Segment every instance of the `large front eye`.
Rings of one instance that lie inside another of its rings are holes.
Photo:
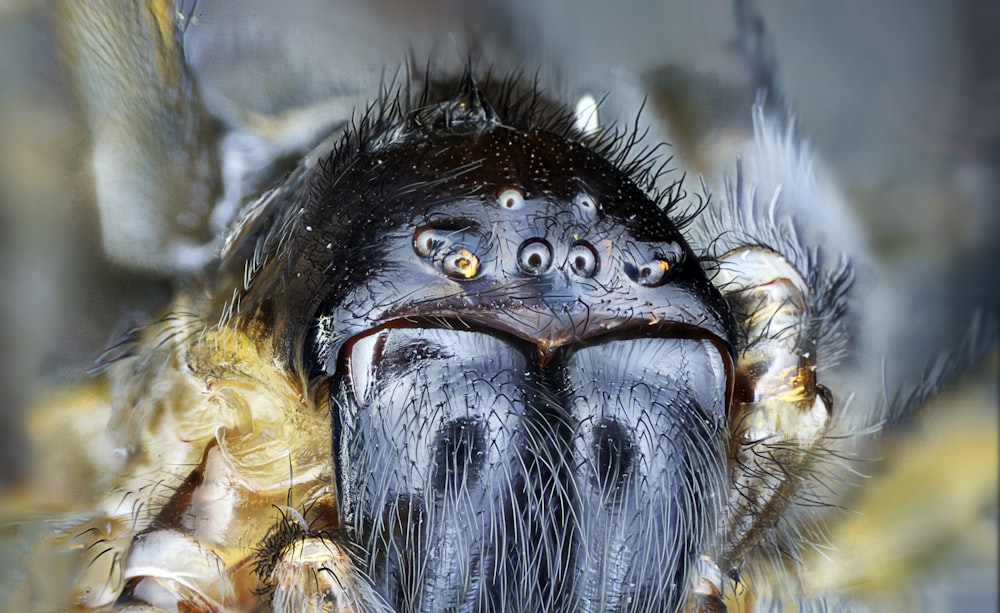
[[[591,277],[596,273],[598,266],[598,257],[596,251],[593,246],[588,243],[582,242],[578,242],[570,248],[568,256],[568,262],[571,269],[575,274],[585,277]]]
[[[553,253],[551,246],[543,239],[536,238],[524,242],[521,246],[518,253],[518,262],[521,269],[524,273],[535,275],[540,274],[547,270],[550,266],[552,261]]]

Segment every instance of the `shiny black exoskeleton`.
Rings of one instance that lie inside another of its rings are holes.
[[[527,109],[508,87],[495,108],[470,78],[456,98],[375,122],[305,174],[294,213],[272,222],[272,249],[282,261],[282,276],[255,280],[248,293],[273,325],[299,331],[273,337],[304,340],[303,369],[331,380],[337,486],[347,533],[365,559],[360,561],[378,590],[401,611],[585,611],[608,610],[665,611],[678,607],[690,569],[723,502],[727,403],[732,383],[733,318],[669,215],[616,162],[627,157],[602,141],[576,133],[567,118]]]

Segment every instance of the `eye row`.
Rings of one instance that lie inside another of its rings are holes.
[[[539,238],[532,238],[523,242],[518,251],[518,265],[521,271],[530,275],[537,275],[545,273],[551,268],[553,260],[553,248],[546,240]],[[584,277],[591,277],[598,271],[598,257],[596,249],[589,243],[584,241],[578,241],[572,245],[568,253],[567,262],[574,274]]]
[[[413,242],[414,250],[420,257],[434,261],[446,276],[456,280],[470,280],[479,273],[480,261],[478,256],[466,247],[450,247],[453,235],[461,233],[440,230],[425,225],[414,233]],[[545,239],[536,237],[525,240],[518,248],[517,263],[519,270],[525,275],[536,276],[548,273],[553,266],[554,252],[552,245]],[[624,264],[624,273],[635,282],[645,286],[656,286],[663,283],[672,267],[679,261],[681,254],[676,245],[671,244],[670,248],[677,248],[671,256],[654,258],[636,265]],[[598,272],[600,259],[596,248],[587,241],[576,241],[569,249],[566,262],[571,272],[579,277],[590,278]]]
[[[498,193],[496,202],[504,209],[513,210],[518,210],[524,207],[525,201],[524,193],[518,187],[505,187]],[[594,197],[584,192],[580,192],[573,200],[577,207],[586,214],[591,215],[598,211],[598,204]]]

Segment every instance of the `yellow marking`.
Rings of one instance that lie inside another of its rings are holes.
[[[183,76],[183,69],[180,60],[182,53],[178,48],[177,33],[175,29],[175,17],[174,2],[167,0],[153,0],[148,6],[149,16],[159,37],[159,41],[153,41],[154,47],[154,55],[157,66],[157,72],[167,88],[174,89],[181,87]]]
[[[472,278],[478,271],[479,259],[472,253],[465,249],[461,249],[456,253],[455,267],[456,271],[464,278]]]
[[[779,401],[794,403],[808,400],[812,398],[812,396],[804,386],[799,385],[794,388],[778,395],[774,398]]]
[[[818,553],[803,560],[804,587],[812,594],[843,590],[861,596],[898,598],[898,591],[936,573],[961,573],[963,567],[996,568],[996,517],[998,486],[1000,482],[1000,454],[994,378],[972,389],[964,382],[928,406],[918,420],[919,430],[899,433],[882,447],[881,454],[890,459],[866,485],[863,497],[853,505],[855,512],[843,516],[843,521],[831,529],[830,542],[837,553],[831,558]]]

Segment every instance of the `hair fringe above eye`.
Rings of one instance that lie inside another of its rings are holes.
[[[489,68],[480,81],[469,67],[461,80],[436,76],[428,66],[421,78],[409,73],[403,86],[392,81],[384,87],[380,97],[355,118],[329,154],[319,161],[325,176],[320,187],[326,187],[361,153],[372,153],[401,141],[414,130],[431,126],[446,131],[461,132],[486,131],[498,126],[549,133],[590,150],[622,172],[664,210],[671,211],[677,203],[686,198],[682,177],[673,181],[662,180],[671,170],[672,157],[664,153],[666,143],[647,143],[647,130],[641,127],[641,108],[631,125],[608,125],[592,131],[581,132],[574,110],[568,105],[554,101],[540,85],[537,78],[529,80],[520,72],[497,78]],[[685,211],[675,223],[681,228],[704,207],[700,204]],[[415,95],[410,86],[413,81],[423,83]]]

